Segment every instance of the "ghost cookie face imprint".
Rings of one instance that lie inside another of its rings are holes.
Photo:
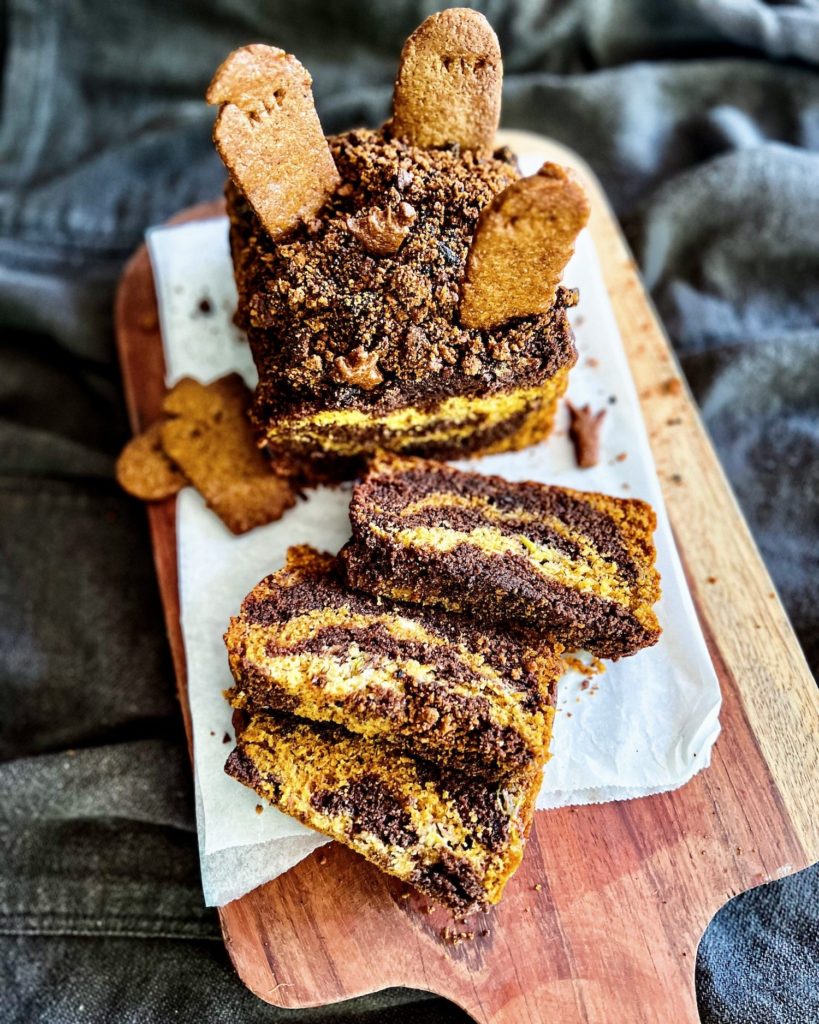
[[[453,8],[431,16],[408,38],[402,51],[394,92],[392,121],[389,126],[394,136],[420,148],[432,148],[454,143],[481,156],[490,155],[499,120],[503,71],[499,43],[493,30],[482,14],[469,9]]]
[[[268,234],[275,239],[315,216],[338,185],[339,177],[317,115],[312,95],[310,75],[295,57],[277,48],[256,44],[239,49],[230,54],[217,71],[207,92],[207,102],[221,106],[212,133],[216,147],[234,182],[249,202]]]

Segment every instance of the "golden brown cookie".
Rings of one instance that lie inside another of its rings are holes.
[[[240,534],[253,528],[279,519],[295,502],[295,495],[289,483],[273,473],[271,466],[256,446],[247,416],[251,393],[238,374],[233,374],[205,386],[189,378],[180,381],[166,397],[163,407],[169,418],[162,427],[162,443],[166,452],[181,468],[209,505],[233,533]]]
[[[295,57],[277,48],[255,44],[234,50],[218,69],[206,94],[208,103],[221,105],[214,127],[213,137],[218,151],[233,180],[252,206],[268,233],[275,239],[295,227],[299,222],[314,217],[339,183],[339,177],[316,112],[311,89],[312,81],[307,71]]]
[[[499,44],[495,34],[485,17],[477,11],[461,8],[453,8],[431,16],[408,38],[402,50],[394,91],[392,120],[389,128],[393,135],[419,147],[431,148],[457,142],[462,148],[476,151],[482,156],[491,153],[499,119],[503,70]]]
[[[187,483],[185,476],[164,452],[161,439],[162,421],[157,421],[141,434],[137,435],[125,446],[116,463],[116,480],[129,494],[146,501],[157,501],[173,496]]]
[[[226,401],[233,397],[237,400],[248,391],[241,377],[237,374],[232,374],[206,385],[193,378],[181,378],[164,397],[163,410],[168,416],[207,419],[214,417],[223,407]]]
[[[481,213],[468,254],[460,304],[460,320],[465,327],[490,329],[513,318],[545,313],[552,306],[563,271],[574,250],[575,239],[588,220],[589,204],[582,186],[573,171],[547,161],[535,175],[514,182],[501,192]]]

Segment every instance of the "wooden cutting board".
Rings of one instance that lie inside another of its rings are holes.
[[[219,910],[225,942],[239,975],[258,997],[283,1007],[303,1007],[332,1002],[393,986],[414,987],[447,996],[479,1021],[518,1024],[529,1022],[697,1022],[693,971],[698,941],[715,911],[736,893],[803,868],[819,857],[819,816],[815,811],[819,770],[819,701],[814,681],[723,474],[599,183],[577,155],[546,139],[507,131],[501,142],[575,167],[586,182],[592,204],[591,229],[640,398],[670,518],[724,696],[721,733],[709,768],[677,792],[637,800],[538,813],[523,865],[510,883],[500,907],[455,926],[452,919],[336,843],[319,850],[294,869]],[[158,415],[164,388],[163,356],[149,258],[142,246],[123,273],[116,308],[119,353],[133,429],[141,430]],[[183,713],[190,738],[185,659],[179,620],[174,500],[148,507],[158,576]],[[213,215],[220,203],[189,210],[180,219]],[[456,931],[475,933],[462,941],[451,941]]]

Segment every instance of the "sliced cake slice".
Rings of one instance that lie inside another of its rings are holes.
[[[403,880],[462,915],[499,901],[506,882],[520,864],[533,817],[534,804],[542,777],[542,766],[534,763],[493,783],[450,771],[335,726],[312,723],[286,715],[254,715],[247,719],[239,712],[234,717],[238,743],[226,762],[225,771],[288,815],[355,850],[384,871]]]
[[[500,477],[463,472],[440,463],[418,459],[385,456],[374,462],[364,480],[354,488],[350,511],[354,539],[342,552],[351,586],[404,601],[437,604],[457,612],[479,614],[483,620],[521,623],[572,648],[584,648],[601,657],[619,658],[656,643],[661,631],[653,606],[661,595],[652,538],[657,518],[646,502],[528,482],[511,483]]]
[[[308,720],[336,722],[355,732],[488,777],[546,758],[553,720],[555,687],[563,665],[554,647],[536,641],[524,631],[476,625],[469,619],[439,609],[400,604],[353,591],[347,585],[338,559],[305,546],[290,549],[285,568],[261,581],[244,600],[239,615],[232,619],[225,638],[235,685],[226,695],[236,709],[288,711]]]

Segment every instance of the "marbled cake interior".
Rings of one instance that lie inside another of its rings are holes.
[[[239,615],[232,620],[225,638],[235,685],[227,694],[234,707],[253,711],[271,709],[290,712],[311,720],[335,722],[354,732],[400,748],[409,749],[433,761],[457,765],[488,778],[547,758],[553,717],[555,686],[563,667],[555,649],[523,631],[476,625],[465,617],[384,600],[348,589],[338,560],[305,547],[290,549],[286,568],[262,581],[245,599]]]
[[[300,473],[306,469],[320,477],[352,477],[360,470],[365,456],[379,450],[414,453],[432,458],[447,459],[521,449],[542,440],[552,430],[558,401],[567,388],[569,367],[563,367],[541,385],[483,395],[435,395],[417,399],[409,388],[402,394],[403,406],[393,407],[391,397],[369,405],[335,409],[319,407],[309,402],[297,402],[280,414],[271,414],[265,429],[265,445],[279,472]]]
[[[514,483],[418,459],[382,457],[355,488],[350,511],[354,539],[343,552],[350,581],[356,587],[404,601],[439,604],[453,611],[479,613],[488,621],[521,622],[572,647],[583,647],[600,656],[618,658],[655,643],[661,633],[653,607],[660,595],[652,535],[657,522],[653,510],[645,502],[531,483]]]
[[[381,744],[333,726],[307,722],[291,716],[263,715],[246,716],[236,713],[237,746],[228,759],[225,771],[286,813],[351,848],[379,867],[463,915],[499,901],[508,879],[519,865],[534,813],[534,803],[542,778],[542,766],[534,764],[491,782],[448,771],[419,758],[389,750]]]

